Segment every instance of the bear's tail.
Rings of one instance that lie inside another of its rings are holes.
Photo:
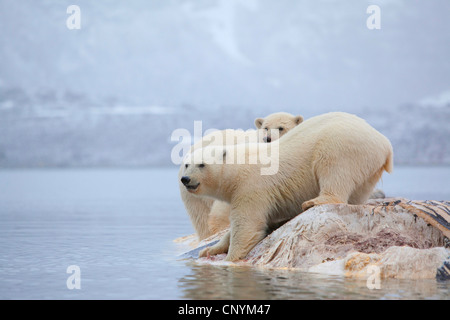
[[[391,173],[392,173],[393,169],[393,154],[392,145],[389,150],[388,157],[387,155],[386,161],[383,167],[386,172]]]

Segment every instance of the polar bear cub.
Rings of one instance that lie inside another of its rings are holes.
[[[228,129],[214,132],[205,136],[198,142],[191,147],[190,153],[200,148],[211,146],[233,145],[245,143],[269,142],[277,139],[277,136],[281,136],[303,121],[303,116],[297,116],[284,112],[280,112],[271,114],[264,118],[257,118],[255,121],[256,128],[262,130],[246,130],[248,131]],[[178,176],[181,197],[199,239],[201,240],[229,226],[229,219],[230,207],[228,203],[210,198],[199,197],[189,193],[187,188],[181,183],[181,178],[184,174],[184,164],[180,168]],[[272,139],[267,140],[268,134]]]
[[[285,134],[303,121],[303,117],[299,115],[295,116],[291,114],[283,112],[279,112],[270,115],[265,118],[259,118],[255,119],[255,124],[256,128],[262,130],[261,135],[262,142],[269,143],[276,140],[276,137],[272,137],[273,130],[277,130],[274,132],[278,133],[278,138],[280,138]]]
[[[214,146],[197,149],[185,161],[184,173],[181,179],[187,191],[198,196],[211,198],[226,202],[231,206],[230,219],[231,227],[229,232],[215,245],[201,251],[200,256],[227,253],[226,261],[234,261],[244,258],[253,247],[261,240],[273,226],[288,220],[312,206],[329,203],[339,203],[362,204],[368,199],[374,187],[382,175],[383,171],[391,172],[393,168],[393,151],[390,141],[362,119],[348,113],[336,112],[314,117],[297,126],[277,141],[270,144],[257,143],[242,145]],[[278,144],[278,154],[271,153],[272,160],[279,162],[278,173],[271,175],[261,175],[262,163],[248,164],[235,164],[235,156],[231,162],[227,161],[230,154],[240,154],[247,159],[260,154],[262,149]]]

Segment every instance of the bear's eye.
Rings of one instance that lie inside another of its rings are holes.
[[[283,131],[285,129],[283,127],[279,127],[278,129],[279,131]]]
[[[201,163],[203,164],[199,164],[198,167],[201,168],[205,167],[205,164]]]
[[[268,130],[267,126],[266,128],[263,129],[267,131],[268,131]]]
[[[185,168],[188,168],[188,164],[185,164]]]

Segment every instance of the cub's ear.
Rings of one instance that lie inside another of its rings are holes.
[[[257,129],[260,129],[264,121],[265,120],[261,118],[257,118],[256,120],[255,118],[255,125]]]
[[[299,115],[295,117],[294,120],[297,125],[303,122],[303,117],[300,115]]]

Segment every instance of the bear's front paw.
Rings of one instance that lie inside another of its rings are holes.
[[[215,246],[208,247],[204,249],[199,252],[199,257],[208,257],[214,255],[225,253],[227,253],[228,249],[227,247],[220,245],[213,245]]]
[[[235,256],[231,254],[227,254],[226,259],[225,257],[225,261],[234,262],[235,262],[242,259],[240,256]]]
[[[210,254],[209,252],[211,248],[209,247],[207,248],[206,248],[200,251],[199,254],[199,258],[203,257],[207,257],[211,255]]]

